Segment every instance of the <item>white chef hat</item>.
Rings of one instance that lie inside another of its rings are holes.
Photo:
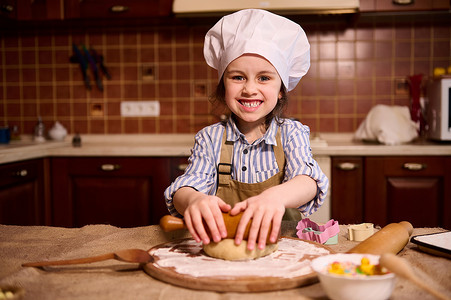
[[[256,9],[245,9],[223,17],[206,34],[204,46],[204,56],[208,65],[218,70],[219,79],[221,78],[226,68],[230,62],[244,54],[248,53],[257,54],[267,59],[275,68],[278,72],[284,85],[288,91],[294,89],[300,80],[307,72],[310,66],[310,47],[305,33],[299,25],[288,19],[264,10]]]

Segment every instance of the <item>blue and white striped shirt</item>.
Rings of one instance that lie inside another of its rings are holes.
[[[227,124],[218,123],[205,127],[196,134],[194,146],[189,160],[189,164],[184,174],[178,177],[166,190],[164,194],[169,212],[173,215],[181,217],[174,207],[172,199],[173,194],[181,187],[188,186],[208,195],[215,195],[217,188],[217,169],[220,159],[222,137],[225,129],[228,141],[234,141],[232,161],[232,178],[238,181],[248,183],[256,183],[265,181],[279,172],[272,145],[276,145],[276,135],[279,125],[281,130],[281,139],[286,159],[286,167],[283,182],[287,181],[298,175],[307,175],[317,182],[318,189],[317,196],[312,200],[298,208],[306,217],[315,212],[323,203],[325,199],[329,183],[328,179],[312,156],[309,139],[310,129],[296,120],[285,119],[282,125],[273,120],[264,136],[250,144],[236,126],[230,117]]]

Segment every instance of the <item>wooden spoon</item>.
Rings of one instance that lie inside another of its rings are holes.
[[[146,263],[151,260],[151,256],[147,251],[139,249],[125,249],[113,253],[109,253],[97,256],[91,257],[72,259],[67,260],[47,261],[34,262],[26,263],[22,264],[23,267],[38,267],[60,265],[64,265],[81,264],[102,261],[110,259],[114,259],[125,262],[136,263]]]
[[[444,300],[450,300],[450,298],[438,291],[434,289],[427,285],[416,276],[412,269],[410,265],[406,260],[391,253],[385,253],[381,255],[379,260],[379,264],[397,275],[401,277],[409,280],[414,283],[419,287],[423,289],[436,297],[436,298]]]

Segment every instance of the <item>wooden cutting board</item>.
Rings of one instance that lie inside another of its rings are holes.
[[[202,245],[197,243],[192,239],[182,239],[166,243],[153,247],[148,251],[154,260],[144,266],[145,272],[155,278],[168,283],[192,289],[216,291],[221,292],[258,292],[288,289],[310,284],[318,281],[316,274],[310,267],[311,260],[317,257],[329,254],[336,253],[326,246],[314,242],[288,237],[282,237],[278,243],[278,250],[268,256],[253,260],[239,261],[227,261],[207,256],[202,249]]]

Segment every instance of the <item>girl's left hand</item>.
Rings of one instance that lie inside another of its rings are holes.
[[[244,232],[249,221],[252,219],[252,223],[250,229],[247,243],[247,247],[249,250],[253,250],[258,239],[258,249],[265,249],[267,239],[269,233],[269,241],[272,243],[276,243],[278,238],[282,220],[285,210],[285,206],[278,201],[274,201],[274,196],[267,192],[268,190],[259,195],[251,197],[244,201],[237,203],[230,212],[231,215],[235,215],[243,211],[242,217],[238,226],[235,238],[235,244],[239,245],[243,238]],[[268,231],[272,225],[271,233]]]

